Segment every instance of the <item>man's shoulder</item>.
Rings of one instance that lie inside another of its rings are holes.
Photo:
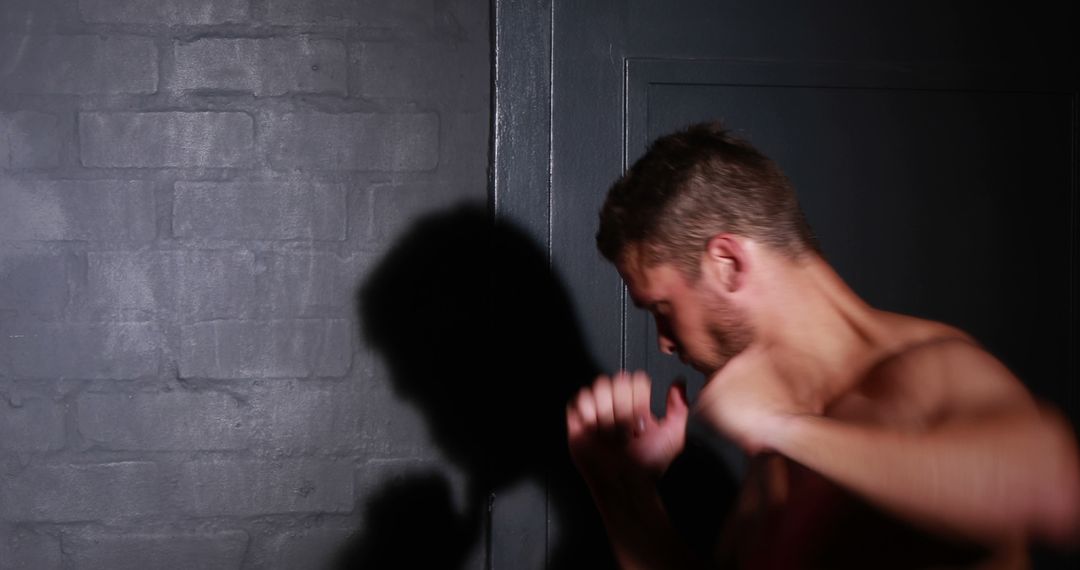
[[[913,348],[923,345],[931,345],[937,341],[958,340],[964,340],[971,343],[976,343],[973,337],[958,327],[943,322],[926,319],[904,314],[885,311],[875,310],[875,319],[887,336],[894,340],[894,352],[898,353],[907,348]]]
[[[948,325],[909,317],[904,337],[893,349],[884,352],[867,374],[863,389],[887,396],[920,400],[926,407],[935,409],[935,415],[946,416],[969,412],[976,413],[998,407],[1030,403],[1030,396],[1021,383],[1004,364],[985,349],[971,336],[959,329]]]

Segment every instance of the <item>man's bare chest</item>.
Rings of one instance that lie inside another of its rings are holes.
[[[759,486],[764,496],[759,510],[751,520],[745,539],[738,548],[741,567],[766,569],[829,568],[877,568],[974,567],[987,558],[988,552],[975,546],[947,541],[908,524],[881,511],[812,471],[777,454],[764,459],[765,466],[756,473],[761,478],[745,483]]]

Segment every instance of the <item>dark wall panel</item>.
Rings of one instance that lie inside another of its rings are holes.
[[[531,218],[547,224],[553,272],[565,285],[588,352],[602,369],[645,366],[657,376],[656,397],[677,374],[696,375],[657,353],[651,322],[627,303],[614,270],[594,252],[595,217],[606,189],[652,138],[693,121],[720,117],[773,155],[797,185],[830,259],[856,290],[881,307],[949,321],[971,330],[1043,396],[1077,416],[1078,398],[1076,375],[1076,73],[1075,6],[1041,1],[1023,8],[1001,3],[916,1],[891,5],[845,0],[812,3],[685,0],[674,2],[634,1],[556,2],[542,19],[551,72],[528,89],[502,92],[503,101],[543,100],[550,114],[542,124],[508,122],[499,129],[509,139],[526,134],[548,144],[551,153],[528,164],[495,164],[496,173],[549,172],[548,186],[520,188],[543,193],[514,199],[539,204]],[[549,494],[549,535],[565,536],[560,510],[588,512],[590,505],[567,507],[567,496]],[[526,50],[507,52],[502,65],[515,67],[514,54],[536,55]],[[558,541],[549,541],[549,561],[558,560]]]

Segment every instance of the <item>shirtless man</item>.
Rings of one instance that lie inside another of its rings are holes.
[[[679,387],[669,390],[666,415],[659,419],[650,412],[650,379],[642,372],[602,376],[572,399],[567,410],[569,448],[604,520],[616,558],[622,568],[694,568],[715,564],[752,569],[814,567],[1026,567],[1029,539],[1071,544],[1080,533],[1080,462],[1071,429],[1059,414],[1036,402],[1014,375],[966,334],[947,325],[874,309],[861,300],[820,256],[788,182],[773,162],[716,124],[705,124],[662,138],[612,187],[602,212],[597,245],[615,263],[635,304],[654,315],[661,351],[676,355],[708,378],[692,411]],[[696,559],[674,530],[657,493],[657,481],[684,448],[686,421],[691,412],[751,455],[750,469],[712,561]],[[877,532],[901,543],[889,557],[859,560],[843,554]]]

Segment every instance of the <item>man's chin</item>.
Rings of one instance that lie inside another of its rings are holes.
[[[707,378],[710,377],[721,369],[725,363],[715,364],[708,364],[692,361],[685,361],[687,365],[696,371],[702,374]]]
[[[722,370],[734,357],[722,357],[717,360],[705,363],[691,361],[687,363],[690,367],[704,375],[706,379],[706,382]]]
[[[684,353],[679,350],[676,354],[681,363],[699,372],[707,374],[707,371],[710,367],[695,359],[689,357]]]

